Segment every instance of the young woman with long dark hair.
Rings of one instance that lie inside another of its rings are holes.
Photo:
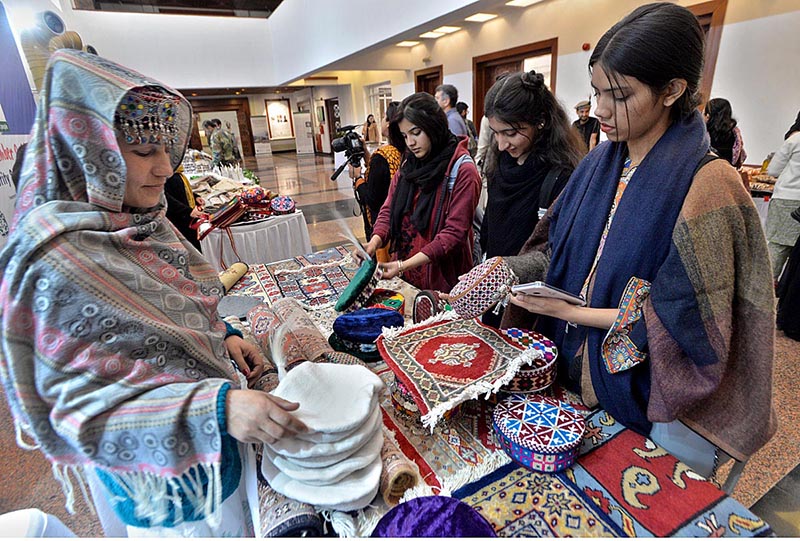
[[[446,116],[433,97],[426,93],[416,93],[404,99],[389,128],[395,139],[403,142],[404,162],[392,181],[386,201],[381,209],[373,229],[373,234],[365,248],[370,255],[374,255],[377,249],[389,244],[393,260],[382,264],[384,279],[399,276],[418,288],[449,292],[460,276],[472,267],[472,222],[480,191],[480,179],[477,169],[469,157],[466,137],[458,138],[450,132]],[[458,169],[453,179],[453,170],[457,163]]]
[[[481,244],[487,257],[516,255],[530,236],[539,219],[539,209],[547,210],[566,184],[571,174],[585,153],[582,149],[579,138],[571,126],[566,113],[545,84],[542,74],[531,71],[508,74],[492,86],[485,98],[485,115],[494,135],[494,140],[488,153],[484,170],[487,176],[488,200],[480,234]]]
[[[581,162],[549,215],[549,241],[535,257],[547,260],[546,283],[586,298],[587,306],[579,307],[563,301],[517,294],[511,303],[540,316],[536,328],[555,341],[559,350],[559,374],[564,384],[579,392],[587,405],[600,405],[625,426],[650,437],[704,475],[713,474],[719,450],[744,461],[767,442],[777,428],[772,403],[772,365],[774,342],[774,301],[767,249],[757,212],[735,169],[709,153],[709,137],[697,107],[704,54],[702,29],[692,12],[671,2],[641,6],[610,29],[599,41],[590,59],[591,80],[598,101],[595,113],[610,141],[599,145]],[[503,325],[518,324],[519,308],[510,305]]]
[[[743,164],[747,155],[744,150],[741,132],[737,125],[737,121],[733,118],[731,104],[726,98],[714,98],[707,102],[704,111],[707,129],[710,137],[711,146],[719,156],[738,168]]]

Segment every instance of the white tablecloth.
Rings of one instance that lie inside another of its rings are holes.
[[[291,258],[300,255],[310,253],[312,249],[308,228],[301,210],[291,214],[271,217],[265,220],[253,223],[238,224],[230,227],[237,251],[242,261],[250,265],[260,263],[269,263]],[[202,253],[217,270],[224,270],[220,258],[220,252],[222,248],[222,259],[228,266],[237,261],[227,233],[219,229],[211,231],[201,242]]]

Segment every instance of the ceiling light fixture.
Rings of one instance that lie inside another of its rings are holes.
[[[488,21],[497,17],[497,14],[481,13],[480,12],[464,19],[467,21],[474,22],[478,22],[482,23]]]
[[[398,43],[397,42],[396,46],[403,47],[409,47],[409,48],[417,45],[421,42],[417,41],[402,41]]]
[[[518,7],[527,7],[534,4],[541,2],[543,0],[511,0],[507,2],[506,1],[506,5]]]
[[[437,28],[436,28],[432,31],[438,33],[447,34],[455,32],[461,29],[461,27],[455,26],[442,26]]]
[[[422,38],[435,39],[444,36],[445,34],[440,32],[432,31],[431,31],[423,33],[418,37]]]

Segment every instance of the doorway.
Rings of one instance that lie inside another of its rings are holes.
[[[502,74],[534,69],[545,77],[545,83],[555,95],[556,69],[556,61],[558,54],[558,38],[553,38],[472,58],[473,64],[474,89],[472,110],[474,123],[479,130],[484,111],[484,100],[486,94],[498,77]]]
[[[250,123],[250,110],[248,98],[231,98],[227,99],[189,99],[196,119],[207,116],[202,113],[223,112],[228,112],[234,133],[237,126],[238,128],[239,141],[241,146],[242,156],[255,156],[255,150]],[[217,114],[220,118],[222,119],[222,115]]]
[[[698,19],[705,36],[705,54],[703,71],[700,90],[703,104],[709,99],[713,80],[727,5],[727,0],[713,0],[687,7]]]
[[[338,133],[341,128],[341,117],[338,97],[337,97],[324,100],[327,119],[328,119],[328,134],[327,134],[329,142],[336,138]]]
[[[443,65],[433,67],[415,71],[415,92],[426,92],[432,95],[435,95],[435,89],[443,83]]]

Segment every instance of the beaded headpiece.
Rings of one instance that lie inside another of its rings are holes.
[[[163,142],[169,145],[173,145],[178,141],[179,133],[177,121],[179,98],[170,94],[166,93],[155,87],[145,87],[132,90],[125,95],[115,111],[115,126],[124,136],[127,144],[141,144]]]

